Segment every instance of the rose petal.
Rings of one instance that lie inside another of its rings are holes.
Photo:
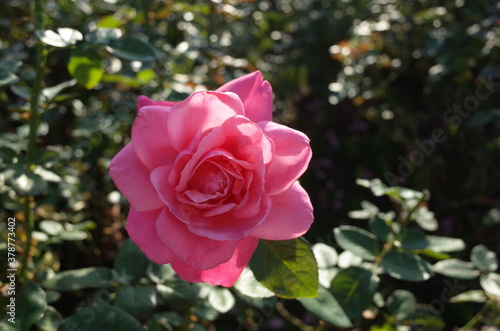
[[[146,255],[152,261],[159,264],[165,264],[177,260],[176,256],[161,242],[156,233],[155,224],[157,218],[161,211],[161,209],[152,211],[140,212],[131,207],[129,213],[125,227],[130,237],[134,242]]]
[[[247,237],[237,243],[234,253],[230,260],[211,269],[204,270],[196,269],[180,261],[176,261],[171,264],[173,268],[180,277],[189,282],[205,282],[215,286],[218,285],[229,287],[233,285],[239,277],[252,256],[258,244],[258,239],[253,237]]]
[[[196,235],[190,232],[185,224],[179,220],[165,208],[159,215],[156,221],[156,231],[161,241],[183,262],[190,265],[195,268],[202,269],[208,269],[216,266],[229,260],[233,254],[237,241],[218,241]]]
[[[251,235],[262,239],[273,240],[287,240],[296,238],[306,233],[313,221],[313,208],[307,193],[297,181],[288,190],[278,195],[271,196],[272,202],[272,207],[264,223],[258,228],[251,233]]]
[[[268,194],[273,195],[281,193],[289,188],[306,170],[312,156],[312,152],[309,143],[309,138],[301,132],[273,122],[259,122],[259,124],[267,135],[273,140],[275,146],[273,159],[266,172],[265,181],[265,189]]]
[[[273,159],[274,149],[275,149],[273,141],[264,133],[260,126],[259,126],[245,117],[241,116],[236,116],[230,118],[223,123],[221,127],[226,131],[226,142],[223,147],[228,150],[238,159],[248,161],[252,163],[258,162],[269,163]],[[253,160],[253,158],[249,159],[254,153],[248,151],[247,146],[253,146],[261,148],[262,160]]]
[[[141,162],[136,155],[133,146],[129,143],[111,160],[109,173],[112,179],[119,190],[128,200],[133,207],[139,211],[155,210],[164,207],[164,203],[160,199],[156,190],[151,183],[149,177],[149,170]]]
[[[136,153],[138,157],[148,169],[153,169],[158,166],[168,164],[173,164],[178,153],[170,146],[167,130],[168,119],[171,108],[164,106],[145,106],[140,109],[137,117],[134,122],[132,129],[132,142]]]
[[[266,195],[263,195],[260,200],[260,207],[257,213],[251,217],[241,218],[234,216],[235,213],[231,213],[234,209],[230,213],[222,214],[212,217],[206,217],[193,214],[190,216],[188,228],[193,233],[216,240],[239,240],[246,237],[265,222],[272,205],[271,198]],[[192,224],[203,224],[203,221],[209,222],[210,226],[197,226]]]
[[[172,146],[179,152],[187,148],[193,138],[200,136],[208,130],[221,125],[224,121],[233,116],[244,114],[243,106],[238,96],[233,93],[224,93],[208,91],[202,91],[191,94],[188,98],[172,107],[169,117],[168,126],[168,133]]]
[[[273,101],[273,95],[271,86],[268,81],[264,81],[260,71],[255,71],[255,72],[248,74],[233,80],[225,84],[216,90],[219,92],[234,92],[239,96],[243,104],[245,111],[245,116],[255,122],[262,121],[272,121]]]
[[[155,106],[153,105],[162,106],[166,106],[171,107],[176,104],[176,102],[164,101],[155,101],[145,96],[142,95],[138,97],[137,104],[137,106],[138,112],[142,107],[147,106]]]

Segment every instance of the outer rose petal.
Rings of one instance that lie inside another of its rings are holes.
[[[137,211],[131,206],[127,220],[126,227],[125,227],[130,237],[134,242],[147,256],[152,261],[159,264],[165,264],[177,260],[176,256],[161,242],[156,233],[155,226],[155,222],[162,209],[152,211],[142,212]]]
[[[216,90],[219,92],[234,92],[239,96],[243,103],[245,110],[245,116],[255,122],[262,121],[272,121],[273,101],[273,95],[271,86],[268,81],[264,81],[260,71],[256,71],[233,80],[225,84]]]
[[[137,156],[149,169],[153,169],[161,165],[173,164],[178,153],[170,146],[167,130],[168,119],[171,108],[164,106],[145,106],[140,109],[137,117],[134,122],[132,129],[132,142]]]
[[[222,93],[210,91],[202,91],[191,94],[188,98],[172,107],[169,115],[168,128],[168,135],[171,145],[179,152],[187,149],[193,139],[199,136],[208,130],[221,125],[225,120],[236,115],[244,115],[243,105],[237,95],[232,93]]]
[[[312,152],[309,143],[309,138],[301,132],[273,122],[259,122],[258,124],[263,130],[274,142],[275,147],[273,160],[266,172],[265,183],[265,189],[268,194],[273,195],[281,193],[288,189],[306,170],[312,156]]]
[[[313,208],[307,193],[297,181],[289,189],[279,195],[271,196],[273,204],[270,212],[265,222],[258,228],[251,233],[251,235],[262,239],[271,240],[287,240],[299,237],[307,231],[313,221]]]
[[[138,97],[137,104],[137,106],[138,112],[142,107],[147,106],[155,105],[160,106],[166,106],[171,107],[176,104],[176,102],[164,101],[155,101],[145,96],[142,95]]]
[[[212,285],[219,285],[229,287],[233,285],[239,277],[245,267],[248,263],[256,248],[258,243],[258,239],[253,237],[248,237],[240,241],[239,240],[233,255],[230,260],[211,269],[203,270],[196,269],[191,266],[179,261],[172,262],[172,266],[179,276],[185,280],[191,282],[204,282],[209,283]]]
[[[112,179],[120,192],[122,192],[134,208],[139,211],[145,211],[159,209],[165,206],[159,197],[157,192],[150,181],[150,172],[141,162],[136,155],[133,148],[132,143],[129,143],[112,159],[109,172]]]
[[[237,241],[218,241],[196,235],[189,231],[186,225],[178,219],[165,208],[159,215],[156,221],[156,231],[161,241],[183,262],[199,269],[208,269],[216,266],[229,260],[233,254]]]

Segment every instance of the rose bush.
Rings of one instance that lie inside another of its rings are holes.
[[[111,161],[110,174],[117,187],[130,202],[130,211],[127,219],[126,228],[131,238],[152,261],[161,264],[170,263],[179,276],[190,282],[206,282],[215,285],[231,286],[236,281],[257,247],[259,238],[270,240],[285,240],[299,237],[307,231],[313,220],[313,209],[308,195],[297,180],[307,167],[312,155],[307,135],[272,121],[272,88],[257,71],[227,83],[215,91],[195,92],[182,102],[154,101],[141,95],[138,100],[138,115],[133,125],[131,141]]]

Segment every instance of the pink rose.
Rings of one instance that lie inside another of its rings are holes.
[[[232,286],[248,263],[257,246],[259,238],[270,240],[285,240],[299,237],[307,231],[313,220],[313,209],[308,195],[296,180],[306,169],[311,158],[311,151],[308,137],[302,133],[272,121],[272,90],[270,84],[263,80],[261,72],[257,71],[227,83],[215,91],[195,92],[186,99],[178,103],[164,101],[156,102],[142,95],[138,100],[138,115],[132,127],[132,140],[111,161],[110,174],[117,187],[131,203],[126,228],[131,238],[150,259],[159,264],[170,263],[179,276],[190,282],[206,282],[213,285]]]

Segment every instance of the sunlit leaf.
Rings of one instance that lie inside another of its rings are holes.
[[[318,298],[300,298],[298,299],[304,306],[307,310],[322,320],[328,323],[335,325],[339,327],[348,328],[352,327],[352,324],[349,318],[344,311],[341,305],[329,291],[323,287],[320,287],[318,291]]]
[[[433,265],[433,269],[435,273],[436,272],[446,276],[451,277],[463,279],[472,279],[478,277],[480,273],[475,267],[474,264],[457,259],[450,259],[446,260],[440,261]]]
[[[374,235],[367,231],[354,226],[343,225],[334,229],[335,238],[340,247],[353,253],[367,260],[374,260],[376,256],[380,253],[380,245]]]
[[[41,30],[36,31],[36,34],[39,39],[46,44],[56,47],[66,47],[74,44],[79,41],[83,39],[83,35],[78,31],[74,29],[68,28],[58,28],[56,33],[51,30],[39,31]]]
[[[360,316],[363,311],[371,305],[373,296],[377,290],[379,282],[379,277],[370,271],[359,267],[351,267],[347,269],[339,271],[333,280],[331,284],[330,290],[340,304],[347,315],[350,319]]]
[[[150,62],[156,60],[156,54],[154,48],[148,43],[137,38],[130,36],[125,36],[118,39],[113,39],[108,42],[107,48],[111,53],[123,59],[131,61]]]
[[[487,299],[487,297],[482,290],[471,290],[459,294],[449,299],[451,303],[470,302],[484,303]]]
[[[498,260],[495,252],[489,250],[483,245],[478,245],[473,248],[471,252],[471,260],[474,265],[481,270],[486,271],[496,271],[498,267]]]
[[[430,264],[419,256],[414,254],[392,250],[384,256],[380,265],[386,273],[397,279],[417,282],[429,279],[433,274],[432,268]]]
[[[500,297],[500,274],[494,273],[495,272],[492,272],[481,275],[480,280],[481,287],[488,293],[496,297]]]
[[[43,316],[47,308],[46,295],[44,291],[37,285],[31,282],[27,282],[21,289],[18,295],[14,310],[16,314],[16,321],[19,325],[21,331],[25,331],[30,330],[31,326]]]
[[[243,271],[238,280],[234,286],[236,290],[245,295],[254,298],[262,298],[271,297],[275,294],[257,281],[250,268],[246,267]]]
[[[388,312],[398,320],[402,320],[408,318],[415,311],[415,307],[417,302],[415,296],[410,292],[406,290],[396,290],[389,296],[387,300],[386,305]]]
[[[428,244],[426,247],[427,250],[431,250],[438,253],[445,253],[456,252],[464,250],[466,247],[465,243],[462,239],[439,236],[428,235],[425,237],[428,242]]]
[[[210,292],[208,298],[208,303],[216,310],[221,313],[225,313],[229,311],[233,307],[235,303],[235,299],[232,293],[227,288],[213,287]]]
[[[68,65],[68,70],[71,75],[76,78],[81,85],[88,89],[91,89],[99,83],[104,73],[102,66],[102,61],[100,55],[96,50],[89,48],[85,49],[81,48],[77,48],[72,51]]]
[[[249,264],[257,280],[263,284],[277,295],[286,298],[309,297],[313,297],[317,295],[318,284],[318,271],[316,262],[313,254],[308,245],[301,238],[283,241],[276,241],[260,240],[257,248]]]

